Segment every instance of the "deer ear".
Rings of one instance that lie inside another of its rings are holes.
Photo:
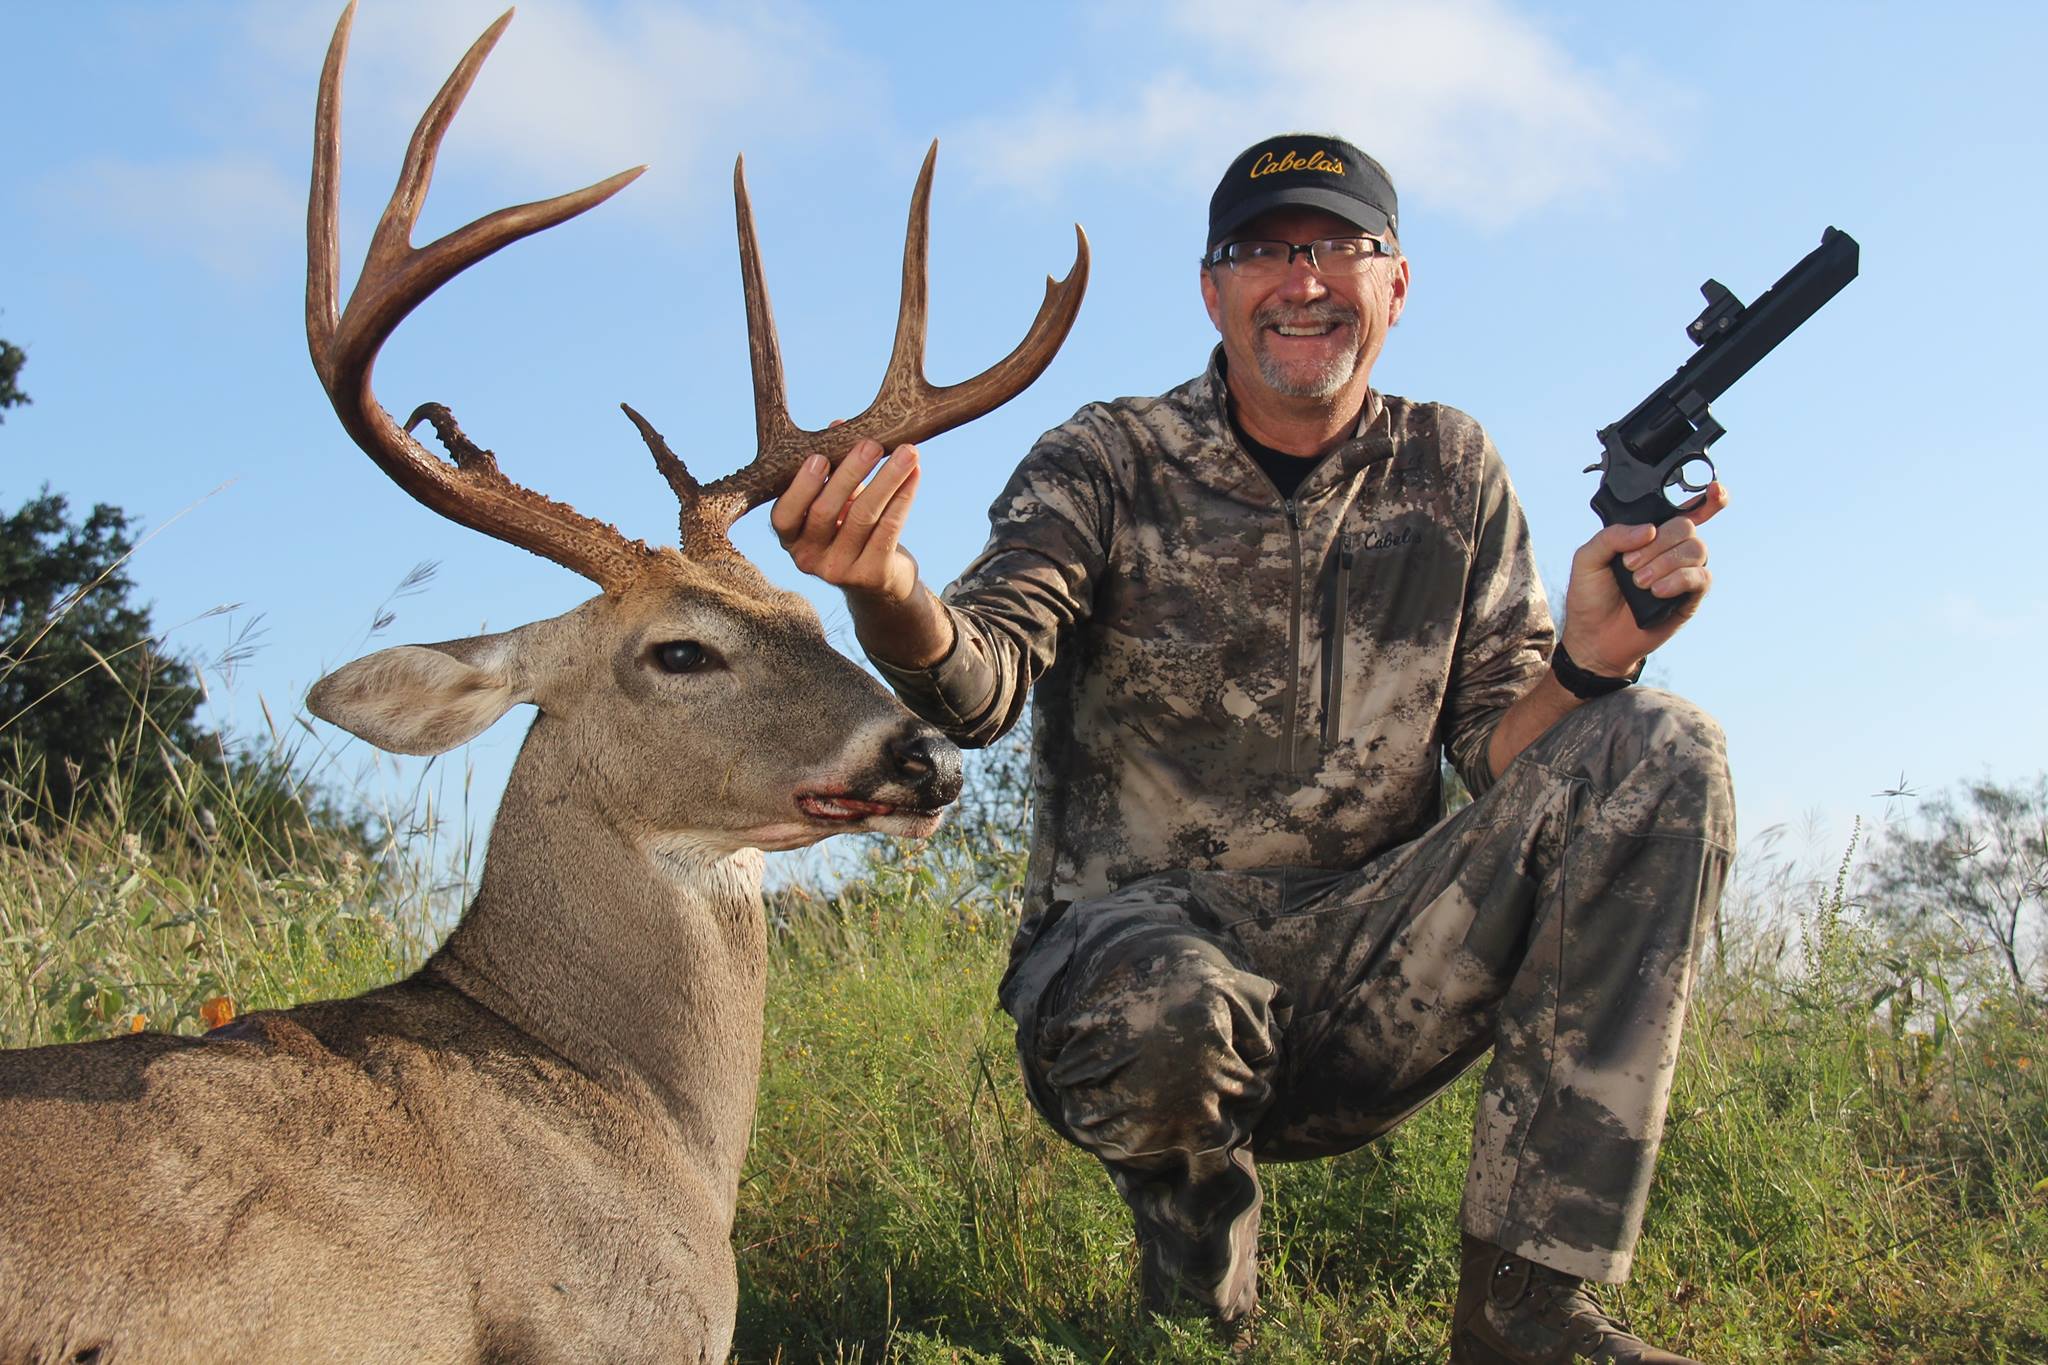
[[[403,646],[387,649],[347,664],[316,683],[305,700],[310,711],[388,752],[418,755],[440,754],[482,733],[513,706],[530,698],[514,664],[509,633],[422,646]]]

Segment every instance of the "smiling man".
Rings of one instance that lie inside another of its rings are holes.
[[[833,472],[815,458],[776,505],[772,521],[800,567],[844,588],[862,645],[909,705],[965,746],[992,743],[1033,707],[1035,824],[1022,922],[1002,989],[1032,1101],[1057,1131],[1097,1156],[1135,1215],[1146,1303],[1195,1305],[1235,1328],[1255,1306],[1260,1162],[1338,1153],[1387,1132],[1489,1050],[1461,1213],[1464,1235],[1452,1361],[1675,1360],[1613,1324],[1581,1284],[1627,1275],[1655,1161],[1698,942],[1732,858],[1733,810],[1720,731],[1692,705],[1629,684],[1709,586],[1701,525],[1726,503],[1718,484],[1665,527],[1609,526],[1575,554],[1561,640],[1555,636],[1519,505],[1499,456],[1475,421],[1454,409],[1377,393],[1370,374],[1409,294],[1395,192],[1382,166],[1338,138],[1286,134],[1242,152],[1214,191],[1199,286],[1221,340],[1204,374],[1163,396],[1092,404],[1038,441],[992,509],[989,544],[940,599],[897,543],[917,482],[917,451],[860,447]],[[1693,597],[1654,631],[1638,630],[1609,572],[1616,558],[1656,595]],[[1445,820],[1440,766],[1447,758],[1476,798]]]

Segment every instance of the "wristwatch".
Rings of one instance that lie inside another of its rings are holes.
[[[1575,697],[1584,700],[1591,700],[1626,688],[1638,679],[1644,667],[1644,660],[1639,660],[1633,669],[1624,676],[1604,676],[1587,671],[1572,660],[1560,639],[1553,651],[1550,661],[1552,670],[1561,686]]]

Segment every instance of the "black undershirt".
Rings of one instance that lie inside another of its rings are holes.
[[[1291,499],[1301,484],[1321,460],[1318,456],[1298,456],[1267,446],[1249,435],[1237,417],[1234,403],[1228,405],[1228,414],[1233,431],[1241,445],[1271,480],[1284,500]]]

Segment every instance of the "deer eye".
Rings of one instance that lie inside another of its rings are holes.
[[[655,661],[662,670],[675,675],[702,671],[716,663],[716,656],[699,642],[684,640],[666,642],[656,646],[653,652]]]

